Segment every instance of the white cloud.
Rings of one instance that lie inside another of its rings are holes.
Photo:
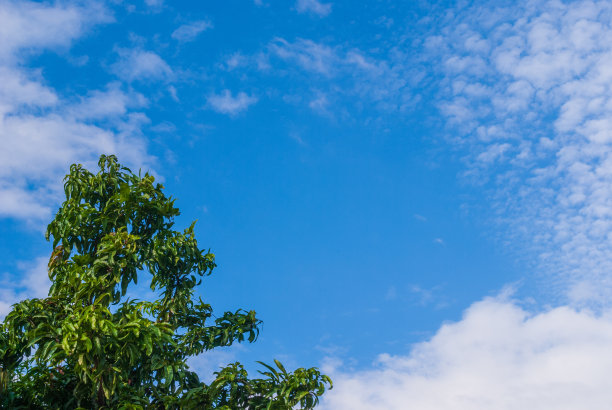
[[[271,43],[269,47],[272,53],[282,59],[291,62],[308,71],[329,76],[335,73],[336,64],[341,62],[341,58],[335,49],[327,45],[319,43],[306,39],[299,39],[295,42],[291,43],[281,38],[277,38]]]
[[[118,49],[119,58],[118,62],[113,65],[112,70],[118,77],[125,81],[131,82],[136,81],[155,81],[159,80],[163,81],[170,80],[173,76],[173,72],[169,65],[156,53],[136,48],[137,49]]]
[[[178,41],[183,42],[187,42],[195,40],[198,36],[202,32],[213,27],[212,22],[205,20],[200,20],[188,24],[182,25],[175,30],[171,35],[172,38]]]
[[[139,137],[137,129],[142,120],[136,116],[129,116],[117,125],[116,131],[106,130],[94,125],[81,122],[67,115],[51,114],[43,116],[25,115],[4,117],[0,125],[0,136],[7,136],[3,140],[3,148],[0,152],[0,191],[3,195],[0,207],[0,215],[26,219],[47,220],[51,215],[51,210],[61,195],[61,178],[72,162],[82,162],[91,166],[98,155],[102,153],[120,153],[123,161],[134,163],[146,163],[145,144]]]
[[[550,274],[555,290],[576,303],[608,303],[612,290],[612,159],[612,135],[610,131],[612,112],[612,28],[609,23],[612,13],[612,3],[605,1],[583,1],[563,2],[539,0],[518,2],[507,9],[479,4],[458,10],[444,22],[442,35],[427,40],[435,64],[444,70],[443,84],[445,96],[439,105],[453,126],[452,132],[470,153],[468,163],[471,170],[466,174],[476,176],[480,183],[488,178],[490,190],[496,199],[495,209],[503,226],[510,227],[512,242],[527,244],[519,250],[539,260],[537,270]]]
[[[20,301],[26,298],[43,298],[47,296],[51,282],[49,280],[47,267],[48,259],[44,257],[39,257],[32,263],[22,263],[18,265],[21,272],[20,279],[15,280],[15,274],[10,278],[6,277],[0,280],[0,319],[11,311],[11,305]]]
[[[235,97],[232,95],[231,91],[226,89],[220,94],[212,94],[207,97],[207,105],[214,111],[232,116],[236,115],[248,109],[248,107],[256,103],[259,100],[254,96],[250,96],[243,92],[239,92]]]
[[[332,9],[332,3],[322,3],[317,0],[297,0],[295,5],[296,9],[299,13],[310,13],[315,14],[321,17],[327,16],[331,13]]]
[[[147,120],[144,115],[133,110],[146,105],[146,98],[134,92],[123,92],[119,84],[109,84],[104,91],[93,90],[83,96],[63,97],[47,83],[42,70],[26,66],[29,56],[42,51],[61,48],[64,55],[74,40],[85,35],[86,30],[100,23],[111,21],[108,12],[94,1],[82,6],[66,3],[51,4],[25,1],[17,3],[0,2],[0,136],[2,147],[0,154],[0,217],[11,217],[42,224],[50,218],[52,210],[59,202],[62,192],[61,180],[71,163],[80,162],[91,166],[101,153],[120,153],[122,161],[135,165],[151,164],[151,159],[146,152],[146,146],[139,129]]]
[[[110,120],[124,117],[130,109],[143,107],[148,103],[147,99],[142,95],[133,91],[127,92],[122,91],[120,83],[110,83],[105,91],[97,90],[90,91],[86,96],[80,98],[78,102],[70,106],[68,110],[75,119],[84,120],[98,120],[103,119]]]
[[[467,174],[485,187],[493,200],[493,215],[511,233],[505,237],[523,256],[535,258],[540,281],[553,295],[569,303],[534,314],[505,298],[488,298],[471,306],[460,321],[443,325],[434,337],[397,356],[381,355],[375,366],[360,370],[336,364],[323,369],[331,375],[336,387],[323,398],[323,409],[524,409],[607,409],[612,398],[607,382],[612,374],[612,357],[608,347],[612,341],[612,313],[610,307],[612,284],[612,143],[610,129],[612,113],[612,26],[612,4],[604,1],[563,2],[538,0],[516,2],[507,8],[481,2],[448,12],[440,25],[443,34],[424,40],[433,66],[442,70],[440,107],[447,120],[452,141],[466,149]],[[401,71],[408,60],[380,61],[359,52],[351,60],[355,68],[371,73]],[[328,65],[331,78],[348,58],[348,54],[334,48],[337,59]],[[307,70],[309,59],[284,54]],[[397,87],[389,94],[392,98],[404,89]]]
[[[94,1],[90,2],[85,8],[72,4],[57,3],[53,5],[45,3],[25,1],[9,1],[3,1],[0,7],[0,56],[5,65],[20,57],[22,53],[47,49],[68,48],[73,40],[81,35],[94,24],[112,21],[112,17],[103,6]]]
[[[37,72],[28,72],[28,70],[18,68],[10,66],[0,66],[0,77],[3,79],[0,83],[0,113],[5,114],[19,107],[39,107],[44,108],[53,106],[57,104],[58,98],[53,90],[42,84],[42,80]]]
[[[471,306],[460,321],[443,325],[434,337],[428,341],[415,345],[406,356],[380,355],[373,369],[351,371],[334,362],[322,367],[334,380],[334,389],[325,394],[321,408],[338,410],[383,409],[408,409],[433,410],[442,409],[463,410],[584,409],[603,410],[609,408],[612,396],[608,381],[612,375],[612,356],[609,347],[612,342],[612,317],[608,314],[596,315],[588,311],[561,307],[533,315],[512,302],[499,298],[488,298]]]

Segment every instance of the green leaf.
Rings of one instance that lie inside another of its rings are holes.
[[[27,300],[15,304],[0,326],[0,408],[18,408],[4,405],[5,398],[21,403],[20,408],[51,408],[55,409],[98,408],[138,409],[149,408],[271,409],[312,408],[331,383],[330,379],[315,369],[299,369],[289,373],[279,361],[273,360],[276,368],[261,362],[263,379],[250,378],[241,363],[234,363],[215,373],[216,378],[210,385],[203,383],[186,365],[190,357],[218,347],[244,341],[256,342],[261,322],[253,312],[241,309],[216,317],[213,324],[207,323],[213,315],[213,308],[201,300],[192,301],[202,281],[216,267],[215,256],[210,250],[200,249],[196,240],[195,221],[184,231],[174,230],[174,218],[180,214],[173,198],[166,195],[150,174],[136,174],[121,166],[114,155],[102,155],[98,162],[99,170],[94,173],[77,164],[72,165],[64,181],[65,200],[48,226],[45,235],[52,245],[48,272],[52,283],[47,298]],[[126,298],[132,283],[137,284],[141,274],[151,281],[151,287],[157,294],[156,300],[137,301]]]

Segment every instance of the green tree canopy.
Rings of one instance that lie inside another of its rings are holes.
[[[213,317],[212,307],[200,299],[194,300],[194,290],[216,265],[214,254],[199,248],[194,233],[194,223],[183,231],[174,230],[174,218],[180,214],[174,199],[163,194],[163,186],[155,183],[152,175],[137,175],[119,164],[114,156],[102,156],[99,161],[100,171],[95,174],[78,165],[72,165],[64,183],[65,200],[47,229],[47,239],[53,241],[48,271],[52,284],[47,298],[25,300],[15,304],[0,326],[0,405],[4,408],[45,408],[72,409],[76,408],[241,409],[266,409],[313,408],[332,381],[315,368],[286,371],[279,361],[272,367],[263,363],[260,378],[250,378],[241,363],[235,363],[219,370],[210,384],[202,382],[196,373],[189,370],[186,359],[215,348],[258,339],[260,321],[253,311],[238,310]],[[144,275],[150,275],[150,286],[159,299],[153,301],[130,299],[125,292]]]

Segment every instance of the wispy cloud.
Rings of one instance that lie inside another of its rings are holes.
[[[335,73],[336,63],[341,63],[341,58],[335,48],[306,39],[299,39],[295,42],[291,43],[282,38],[278,38],[270,43],[269,47],[272,53],[283,60],[291,62],[308,71],[329,76]]]
[[[203,32],[213,27],[213,25],[210,21],[206,20],[202,20],[182,25],[175,30],[171,35],[172,38],[178,41],[183,42],[189,42],[194,40]]]
[[[147,81],[170,80],[173,76],[173,72],[169,65],[157,53],[137,48],[132,49],[118,49],[119,60],[112,66],[112,71],[121,79],[128,82],[141,81],[139,82]]]
[[[320,114],[325,115],[329,115],[330,113],[328,108],[330,103],[326,94],[321,92],[316,92],[315,96],[309,103],[309,107],[314,111]]]
[[[415,345],[406,356],[380,355],[373,369],[353,372],[334,361],[322,368],[334,379],[334,389],[324,395],[322,409],[344,410],[416,408],[426,410],[443,409],[470,410],[535,408],[540,409],[606,409],[612,398],[612,393],[607,384],[612,358],[609,347],[612,342],[612,321],[609,315],[596,316],[588,312],[562,307],[532,315],[511,301],[501,297],[486,299],[473,305],[466,311],[462,320],[444,325],[431,340]]]
[[[323,3],[317,0],[297,0],[295,5],[296,9],[299,13],[310,13],[322,17],[326,16],[330,14],[332,10],[332,3]]]
[[[268,45],[268,53],[272,72],[276,69],[294,70],[299,69],[312,76],[314,100],[319,97],[323,88],[329,89],[346,101],[346,97],[360,97],[360,101],[367,100],[376,108],[386,112],[404,112],[414,107],[421,97],[413,91],[423,78],[423,74],[420,68],[412,63],[411,59],[399,50],[395,50],[387,55],[375,57],[356,48],[349,48],[317,42],[307,39],[297,39],[292,42],[277,37]]]
[[[213,350],[205,352],[199,355],[190,357],[188,360],[189,367],[202,377],[202,381],[209,383],[213,381],[215,376],[214,373],[231,363],[237,361],[239,354],[247,349],[243,344],[236,344],[228,347],[223,347]]]
[[[15,276],[0,278],[0,319],[10,312],[11,305],[25,298],[41,298],[46,297],[51,283],[48,276],[48,272],[47,265],[49,260],[45,257],[40,257],[29,263],[21,263],[18,265],[21,275],[19,280],[15,280]]]
[[[207,105],[213,110],[220,113],[232,116],[234,116],[248,109],[248,107],[254,104],[258,101],[257,97],[249,95],[243,92],[239,92],[236,96],[232,95],[231,91],[226,89],[219,94],[212,94],[207,97]]]
[[[514,243],[528,243],[523,252],[535,249],[539,260],[537,269],[550,273],[554,281],[572,301],[606,301],[612,293],[612,137],[610,130],[612,113],[611,69],[612,57],[612,29],[609,24],[612,8],[609,2],[576,1],[572,2],[536,1],[518,3],[510,8],[474,6],[461,10],[445,22],[442,35],[428,38],[428,46],[444,71],[444,97],[439,106],[452,124],[455,140],[469,150],[469,175],[475,175],[479,181],[490,181],[488,185],[496,198],[495,208],[501,222],[515,233]]]
[[[160,8],[163,6],[164,2],[164,0],[144,0],[146,5],[153,8]]]
[[[420,214],[413,214],[413,218],[417,220],[422,222],[426,222],[428,221],[427,217],[424,216]]]

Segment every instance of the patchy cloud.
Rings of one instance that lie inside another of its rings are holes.
[[[26,52],[39,51],[45,49],[66,49],[71,45],[72,41],[82,35],[95,24],[106,23],[112,21],[110,13],[99,3],[92,1],[85,8],[75,5],[60,3],[51,6],[45,3],[22,1],[4,1],[0,6],[0,55],[4,66],[21,59]]]
[[[259,100],[254,96],[250,96],[243,92],[239,92],[236,96],[232,95],[231,91],[226,89],[219,94],[211,94],[207,99],[207,106],[216,112],[232,116],[236,115],[247,110],[249,106],[254,104]]]
[[[17,266],[21,272],[20,279],[16,281],[14,278],[6,277],[0,277],[0,320],[11,311],[12,304],[16,303],[26,298],[43,298],[47,296],[51,282],[49,280],[47,267],[48,259],[44,257],[40,257],[29,263],[21,263]]]
[[[67,110],[75,119],[84,120],[102,120],[111,121],[124,116],[128,113],[130,109],[145,107],[149,101],[143,95],[132,90],[128,92],[123,91],[119,83],[112,83],[107,85],[107,89],[90,91],[87,95],[80,97],[77,102],[69,106]]]
[[[314,111],[322,115],[330,115],[329,108],[330,103],[326,94],[321,92],[317,92],[315,96],[309,103],[309,107]]]
[[[28,57],[44,50],[68,49],[74,40],[84,35],[86,29],[111,20],[105,9],[93,2],[84,7],[60,3],[52,5],[32,2],[2,2],[0,6],[0,56],[0,135],[3,145],[0,156],[0,217],[10,217],[39,223],[50,218],[52,209],[61,197],[61,177],[72,162],[81,162],[91,165],[101,153],[121,152],[122,160],[132,164],[144,164],[150,162],[139,128],[149,119],[133,110],[146,105],[146,99],[135,92],[124,92],[119,84],[110,84],[106,90],[92,90],[86,95],[69,99],[63,97],[47,84],[40,70],[24,67]]]
[[[204,31],[213,27],[213,25],[210,21],[206,20],[202,20],[182,25],[175,30],[171,35],[172,38],[178,41],[183,42],[189,42],[194,40]]]
[[[164,4],[164,0],[144,0],[146,5],[153,8],[161,8]]]
[[[173,76],[173,72],[169,65],[157,54],[153,52],[140,49],[118,49],[119,59],[112,67],[112,71],[121,79],[128,82],[141,81],[163,81],[170,80]]]
[[[404,112],[414,107],[421,97],[413,91],[423,78],[422,70],[411,62],[411,58],[399,50],[380,56],[373,56],[356,48],[349,48],[330,45],[306,39],[297,39],[292,42],[277,37],[268,46],[270,65],[278,70],[281,69],[297,71],[301,70],[312,77],[314,100],[320,96],[324,85],[337,95],[344,97],[359,97],[358,101],[370,101],[377,109],[387,112]],[[331,99],[329,91],[326,98]]]
[[[321,408],[339,410],[415,408],[425,410],[449,409],[458,410],[520,410],[528,408],[541,409],[606,409],[612,400],[612,393],[608,385],[612,364],[609,346],[612,341],[612,317],[608,314],[596,315],[588,311],[561,307],[533,315],[514,303],[501,297],[486,299],[471,306],[460,321],[443,325],[431,340],[415,345],[406,356],[380,355],[373,368],[361,371],[351,371],[342,367],[335,359],[322,369],[334,379],[334,388],[324,396]]]
[[[342,62],[342,57],[338,55],[337,50],[333,47],[306,39],[299,39],[292,43],[280,38],[278,38],[270,43],[269,47],[273,55],[277,56],[281,59],[295,64],[305,70],[326,76],[330,76],[335,73],[336,64]]]
[[[450,122],[454,140],[469,151],[467,177],[474,176],[479,183],[488,180],[500,222],[513,232],[512,242],[529,244],[522,251],[531,253],[538,261],[536,269],[550,274],[555,289],[570,300],[579,303],[601,302],[609,299],[612,289],[612,137],[610,130],[612,113],[612,40],[612,5],[605,1],[578,1],[565,3],[553,1],[518,2],[507,8],[478,4],[458,11],[446,21],[441,35],[429,38],[426,44],[444,73],[441,109]]]
[[[323,3],[317,0],[297,0],[295,6],[298,13],[308,13],[316,15],[320,17],[324,17],[330,14],[332,10],[332,3]]]

